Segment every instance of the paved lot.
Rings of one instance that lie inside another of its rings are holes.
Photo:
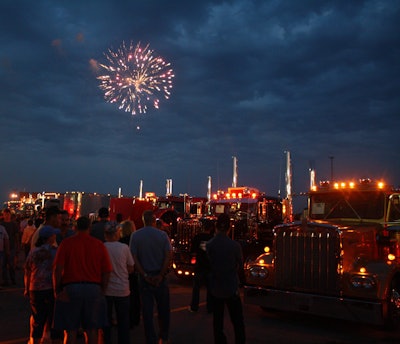
[[[252,344],[278,343],[283,344],[347,344],[360,343],[383,344],[400,343],[400,329],[393,332],[386,332],[379,328],[371,326],[335,320],[334,319],[297,314],[290,314],[282,312],[266,312],[256,306],[244,305],[244,310],[246,329],[247,343]],[[169,275],[172,307],[170,339],[173,344],[196,344],[213,343],[212,328],[212,315],[207,314],[204,306],[205,292],[201,291],[201,307],[198,313],[189,313],[187,309],[191,296],[191,282],[179,280],[172,274]],[[23,298],[23,284],[22,269],[17,272],[17,285],[0,290],[0,344],[26,344],[29,336],[29,301]],[[132,343],[144,343],[144,336],[142,324],[132,330]],[[233,330],[226,314],[225,319],[225,328],[229,343],[234,343]],[[79,344],[83,343],[82,338]]]
[[[206,313],[204,306],[198,313],[189,313],[186,308],[190,301],[191,294],[191,282],[186,282],[178,280],[172,273],[170,276],[172,314],[171,315],[171,340],[174,344],[183,343],[189,343],[194,344],[199,343],[212,342],[212,316]],[[23,297],[23,273],[21,267],[17,272],[17,286],[2,287],[0,290],[0,344],[26,344],[29,337],[29,301]],[[142,323],[137,327],[132,330],[131,335],[133,343],[144,343],[144,333]],[[201,337],[194,338],[194,333],[201,334]],[[182,324],[182,326],[177,326],[177,324]]]

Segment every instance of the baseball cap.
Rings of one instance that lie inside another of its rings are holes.
[[[39,236],[44,238],[48,238],[61,232],[60,231],[59,229],[56,229],[51,226],[45,225],[47,226],[43,226],[39,231]]]

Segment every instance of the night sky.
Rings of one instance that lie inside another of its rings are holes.
[[[238,185],[254,186],[270,195],[284,194],[285,151],[291,151],[293,174],[293,192],[305,192],[309,185],[309,167],[315,168],[318,180],[330,179],[333,170],[334,179],[361,178],[383,179],[397,187],[400,183],[400,6],[399,0],[363,1],[270,1],[264,0],[210,1],[154,0],[138,1],[64,0],[2,0],[0,6],[0,200],[5,201],[11,191],[79,191],[117,194],[120,187],[124,195],[139,195],[139,180],[143,180],[144,192],[153,191],[162,196],[166,191],[166,179],[173,179],[173,194],[186,193],[195,196],[206,196],[207,178],[211,175],[213,191],[232,185],[232,156],[238,158]],[[118,49],[123,41],[150,45],[155,54],[170,62],[175,74],[170,100],[161,99],[158,111],[150,106],[146,114],[132,115],[105,101],[94,66],[107,61],[104,54],[109,49]]]

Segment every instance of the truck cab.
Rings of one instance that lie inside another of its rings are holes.
[[[207,202],[205,212],[202,217],[184,219],[178,222],[176,236],[174,239],[174,256],[173,267],[178,276],[192,276],[197,258],[192,254],[191,249],[192,238],[199,233],[204,232],[206,227],[215,222],[217,218],[221,213],[225,213],[229,215],[231,219],[231,228],[229,234],[230,238],[237,241],[241,244],[243,251],[244,259],[253,259],[263,252],[265,247],[272,243],[273,233],[273,229],[275,225],[282,222],[282,204],[280,199],[276,197],[268,196],[253,187],[244,186],[228,188],[226,191],[220,190],[212,195],[211,199]]]
[[[309,191],[308,206],[308,216],[301,221],[282,224],[275,227],[273,242],[269,250],[246,265],[245,302],[268,308],[315,314],[368,323],[394,325],[400,318],[400,193],[382,182],[374,182],[368,179],[356,181],[334,183],[324,182]]]

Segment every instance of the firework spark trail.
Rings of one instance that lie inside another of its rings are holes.
[[[106,72],[105,74],[97,77],[100,82],[99,88],[104,91],[104,97],[107,102],[119,104],[119,108],[134,115],[138,113],[146,113],[149,104],[152,104],[157,110],[159,107],[159,100],[158,95],[162,95],[165,99],[169,99],[172,82],[174,76],[173,71],[170,67],[170,63],[166,63],[162,57],[153,57],[153,50],[149,49],[149,45],[143,48],[138,43],[135,48],[132,42],[127,47],[124,41],[118,50],[115,52],[110,49],[104,54],[109,65],[99,64]]]

